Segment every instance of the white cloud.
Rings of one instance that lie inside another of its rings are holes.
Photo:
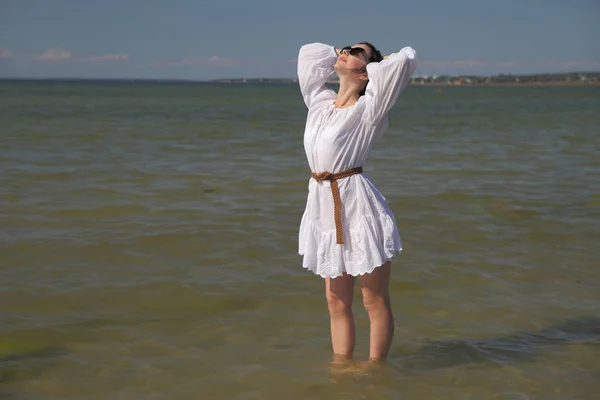
[[[2,47],[0,47],[0,59],[7,59],[12,57],[13,55],[12,51],[10,49]]]
[[[467,67],[482,66],[483,66],[487,64],[483,61],[477,60],[458,60],[453,62],[453,65],[455,65]]]
[[[422,65],[430,67],[441,68],[456,66],[461,67],[475,67],[488,65],[485,61],[477,60],[465,60],[443,61],[435,61],[425,60],[421,62]]]
[[[84,62],[91,62],[89,63],[112,61],[124,61],[129,59],[129,55],[125,54],[111,54],[95,55],[84,57],[74,57],[70,51],[58,47],[56,48],[50,48],[40,55],[34,57],[34,59],[42,61],[61,61]]]
[[[35,57],[36,59],[46,61],[54,61],[67,60],[71,58],[71,52],[68,51],[61,48],[50,48],[40,55]]]
[[[82,58],[77,58],[73,59],[74,61],[89,62],[93,62],[116,61],[124,61],[129,59],[129,55],[125,54],[106,54],[104,55],[90,56]]]
[[[149,64],[154,67],[157,67],[173,65],[200,65],[218,67],[222,67],[241,66],[246,65],[251,61],[245,60],[225,58],[217,56],[213,56],[208,58],[202,58],[198,57],[188,58],[177,60],[167,60],[159,61]]]
[[[551,60],[527,62],[505,61],[495,63],[478,60],[465,60],[441,61],[423,60],[419,64],[429,68],[446,69],[468,71],[478,67],[499,68],[506,70],[526,70],[544,72],[551,72],[577,70],[595,70],[600,68],[600,61],[581,61],[577,60],[565,61]]]

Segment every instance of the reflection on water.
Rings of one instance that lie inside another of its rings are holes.
[[[537,331],[515,333],[508,336],[483,339],[470,339],[436,340],[427,343],[415,353],[394,355],[391,360],[397,367],[420,371],[441,368],[449,368],[464,364],[486,363],[503,365],[520,363],[534,360],[545,352],[554,352],[561,346],[576,344],[600,346],[600,318],[594,317],[572,319]]]

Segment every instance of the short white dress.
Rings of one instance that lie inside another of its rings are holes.
[[[357,167],[364,167],[374,141],[384,133],[388,126],[387,115],[401,93],[408,84],[416,68],[416,52],[410,47],[405,47],[385,60],[367,64],[369,80],[365,94],[352,106],[342,109],[335,108],[336,92],[326,87],[326,82],[333,73],[337,56],[334,47],[320,43],[311,43],[301,47],[298,59],[298,75],[301,92],[308,111],[304,140],[305,150],[311,172],[318,173],[326,171],[335,173]],[[303,267],[321,276],[334,278],[346,274],[356,276],[371,272],[392,258],[403,249],[395,218],[384,197],[376,188],[365,172],[338,180],[341,208],[343,244],[337,244],[333,194],[329,181],[318,181],[311,177],[309,181],[306,207],[301,220],[299,231],[299,254],[303,256]]]

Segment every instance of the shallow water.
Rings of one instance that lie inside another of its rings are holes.
[[[309,171],[303,154],[302,137],[305,111],[296,86],[49,82],[1,82],[0,93],[0,399],[140,399],[185,398],[236,399],[529,399],[596,398],[600,373],[600,233],[600,90],[595,87],[449,87],[440,92],[428,87],[409,87],[391,114],[391,128],[375,147],[365,168],[396,214],[405,252],[393,262],[391,289],[397,332],[387,366],[342,372],[331,369],[328,319],[321,278],[302,269],[297,250],[297,230],[305,202]],[[357,360],[368,356],[368,321],[357,289]]]

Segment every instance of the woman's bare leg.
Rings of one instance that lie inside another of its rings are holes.
[[[394,331],[394,324],[389,295],[389,283],[391,271],[391,264],[388,260],[384,265],[377,268],[370,274],[366,274],[360,277],[360,285],[363,297],[363,302],[369,316],[370,322],[370,360],[382,360],[386,359],[392,342]]]
[[[355,331],[354,320],[352,310],[354,277],[350,275],[343,275],[333,279],[329,278],[325,278],[326,286],[326,296],[330,317],[331,338],[332,342],[334,357],[334,361],[339,361],[352,358],[353,351],[355,346]]]

